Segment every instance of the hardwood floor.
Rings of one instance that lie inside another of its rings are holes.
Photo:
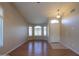
[[[9,55],[14,56],[76,56],[78,55],[69,49],[52,49],[52,48],[49,43],[45,40],[29,40],[29,41],[25,43],[10,53],[9,54]]]

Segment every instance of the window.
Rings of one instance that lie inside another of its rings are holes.
[[[59,21],[57,20],[51,20],[50,23],[54,24],[55,23],[59,23]]]
[[[44,32],[43,30],[44,33],[44,36],[46,36],[46,31],[47,27],[45,25],[43,28]]]
[[[33,27],[29,26],[29,36],[32,36],[32,28]]]
[[[37,36],[41,36],[42,34],[42,27],[40,26],[35,26],[34,29],[34,35]]]
[[[1,7],[0,10],[0,47],[3,47],[3,11]]]
[[[0,47],[4,46],[3,45],[3,20],[1,16],[0,18]]]

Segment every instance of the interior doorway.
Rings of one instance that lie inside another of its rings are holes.
[[[49,23],[49,41],[52,42],[60,42],[60,25],[59,20],[50,20]]]

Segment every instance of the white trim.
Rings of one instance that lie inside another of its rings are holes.
[[[74,52],[79,55],[79,51],[75,50],[74,48],[70,47],[67,45],[61,42],[61,44],[67,48],[72,50]]]
[[[8,53],[12,52],[14,50],[26,42],[27,41],[25,41],[21,43],[16,46],[12,49],[3,54],[2,56],[9,56]]]

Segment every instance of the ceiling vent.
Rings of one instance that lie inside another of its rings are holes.
[[[35,3],[39,3],[41,2],[37,2]]]
[[[70,9],[70,13],[71,13],[75,12],[75,8],[74,7],[71,11]]]

